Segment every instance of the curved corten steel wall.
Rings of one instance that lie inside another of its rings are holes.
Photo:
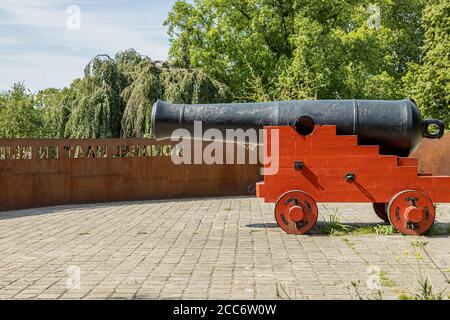
[[[419,162],[421,171],[427,173],[431,173],[434,175],[443,175],[450,176],[450,132],[447,132],[442,139],[436,140],[424,140],[419,147],[411,156],[419,158]]]
[[[169,157],[173,144],[161,143],[151,139],[90,139],[82,140],[46,139],[40,140],[0,139],[0,211],[66,204],[96,203],[120,201],[215,196],[250,195],[248,188],[263,179],[260,175],[260,165],[256,164],[174,165]],[[412,155],[420,159],[421,171],[439,175],[450,175],[450,133],[447,133],[442,140],[424,140],[418,150]],[[244,148],[238,145],[234,148]]]
[[[234,165],[220,164],[174,165],[170,157],[171,149],[175,144],[161,143],[151,139],[100,139],[72,140],[56,139],[40,140],[0,139],[0,211],[56,205],[154,199],[209,196],[249,195],[249,186],[262,179],[259,175],[259,165]]]

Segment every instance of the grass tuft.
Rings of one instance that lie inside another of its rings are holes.
[[[387,235],[391,235],[398,234],[396,230],[392,225],[388,224],[379,224],[372,226],[353,226],[347,225],[341,222],[339,213],[337,208],[330,210],[324,206],[329,213],[329,217],[327,221],[322,225],[321,230],[323,233],[334,236],[342,236],[352,234],[358,235],[369,234]]]
[[[393,235],[399,232],[391,225],[389,224],[380,224],[378,225],[377,225],[372,228],[375,233],[379,235]]]
[[[352,227],[348,225],[346,225],[340,222],[340,216],[338,212],[339,210],[338,208],[334,208],[329,215],[328,221],[322,226],[321,231],[326,234],[337,236],[340,236],[345,235],[350,233],[352,229]],[[330,212],[330,210],[324,206],[327,211]]]

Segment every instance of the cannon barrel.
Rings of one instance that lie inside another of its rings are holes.
[[[219,104],[172,104],[158,100],[154,105],[152,112],[152,129],[153,137],[159,140],[170,138],[175,129],[184,128],[193,135],[195,121],[201,121],[203,130],[214,128],[220,130],[225,135],[227,129],[257,129],[267,126],[293,126],[300,134],[308,134],[315,124],[324,125],[336,125],[337,135],[358,135],[358,143],[366,145],[379,145],[382,154],[388,154],[406,156],[417,147],[423,137],[428,138],[440,138],[444,133],[444,123],[438,120],[423,120],[419,110],[414,102],[406,99],[397,101],[381,100],[314,100]]]

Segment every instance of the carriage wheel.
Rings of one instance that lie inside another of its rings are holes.
[[[389,223],[389,220],[387,212],[387,203],[373,203],[373,208],[377,216],[384,221]]]
[[[318,210],[317,205],[313,198],[308,194],[302,191],[294,190],[295,191],[290,191],[282,195],[277,201],[275,205],[275,218],[279,227],[289,234],[296,234],[298,235],[306,233],[314,227],[318,217]]]
[[[435,218],[435,211],[432,200],[421,192],[413,190],[407,190],[399,193],[392,198],[388,205],[388,216],[391,223],[400,233],[407,235],[421,235],[427,232],[433,225]]]

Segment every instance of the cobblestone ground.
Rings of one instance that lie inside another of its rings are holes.
[[[374,226],[380,222],[369,205],[327,204],[328,211],[321,204],[321,217],[312,235],[294,236],[286,234],[274,225],[273,204],[265,204],[257,198],[219,198],[190,200],[140,202],[56,207],[0,213],[0,298],[28,299],[32,298],[49,299],[180,299],[354,299],[358,298],[352,282],[361,282],[355,286],[364,298],[373,296],[365,283],[372,278],[369,272],[380,270],[383,296],[386,300],[398,298],[402,291],[415,291],[420,265],[423,274],[428,274],[436,289],[449,289],[440,273],[425,255],[417,261],[411,241],[428,241],[427,251],[445,274],[450,266],[450,241],[447,232],[450,220],[450,205],[438,205],[437,225],[440,234],[428,237],[407,237],[399,235],[356,234],[341,236],[329,236],[322,233],[321,229],[335,208],[339,208],[342,223]],[[76,282],[79,270],[80,283]]]

